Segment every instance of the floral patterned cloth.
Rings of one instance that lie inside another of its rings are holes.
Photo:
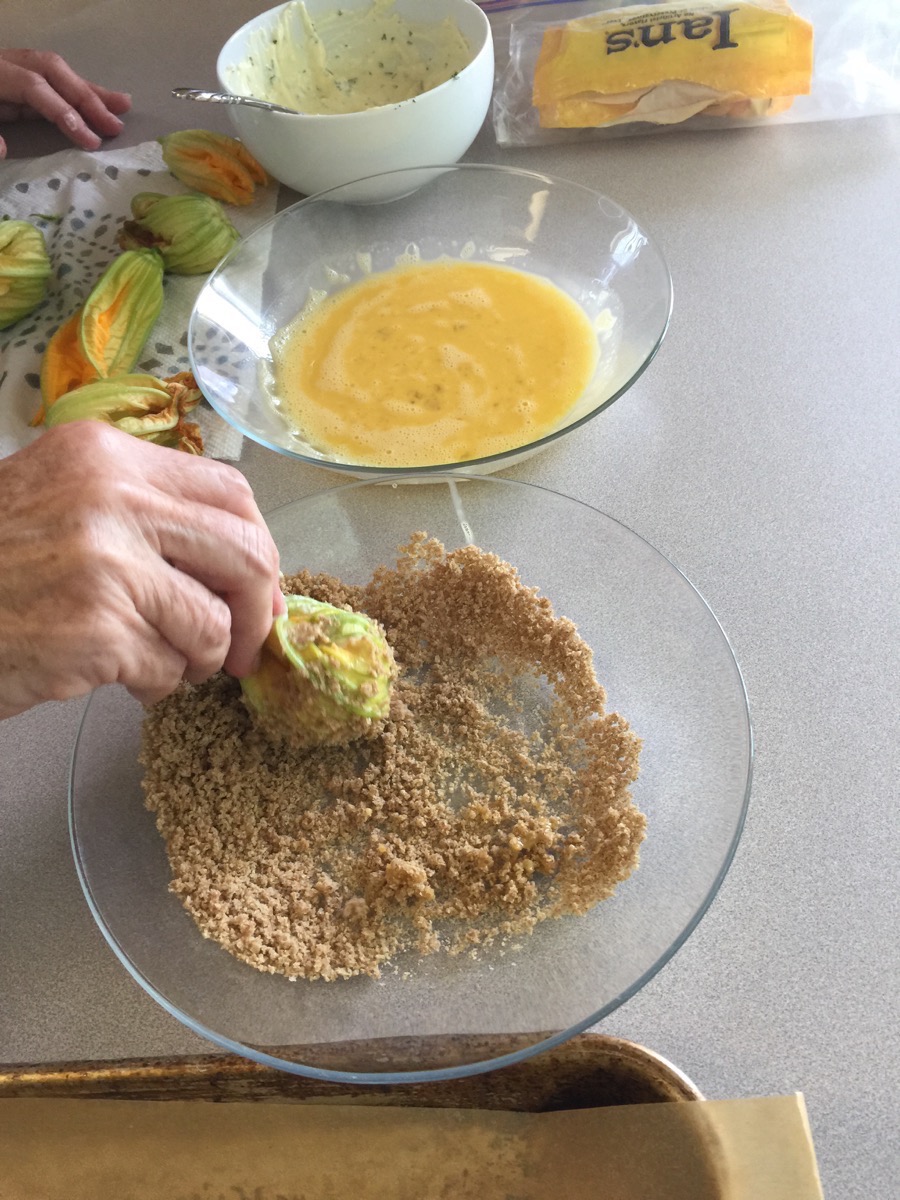
[[[56,328],[82,303],[105,268],[119,252],[115,239],[122,222],[130,216],[130,199],[136,192],[149,191],[171,194],[188,190],[168,172],[156,141],[124,149],[91,153],[74,149],[37,159],[0,162],[0,218],[29,220],[43,231],[53,266],[48,295],[34,312],[0,333],[0,457],[6,456],[39,436],[41,430],[30,428],[29,421],[39,407],[39,376],[42,353]],[[166,275],[164,307],[147,340],[137,370],[164,377],[188,369],[187,330],[191,310],[206,276],[184,277]],[[208,456],[233,460],[240,457],[243,438],[204,404],[192,414],[201,426]],[[258,189],[253,204],[243,208],[227,207],[228,216],[243,236],[275,213],[277,185]]]

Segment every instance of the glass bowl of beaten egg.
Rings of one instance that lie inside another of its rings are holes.
[[[509,466],[585,425],[627,391],[652,361],[664,337],[672,307],[672,283],[663,255],[651,236],[617,203],[591,189],[543,174],[497,166],[463,164],[390,172],[391,201],[368,202],[372,187],[350,183],[298,202],[243,240],[211,275],[198,297],[189,326],[189,351],[194,377],[212,407],[242,435],[288,456],[359,476],[459,469],[481,474]]]

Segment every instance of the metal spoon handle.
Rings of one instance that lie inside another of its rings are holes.
[[[215,103],[228,104],[239,104],[271,111],[296,115],[296,111],[279,105],[251,97],[182,87],[172,88],[172,95],[178,98]]]

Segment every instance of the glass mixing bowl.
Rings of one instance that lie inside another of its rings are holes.
[[[523,581],[550,599],[557,614],[571,618],[594,653],[596,672],[607,691],[609,710],[620,712],[643,740],[640,774],[632,795],[648,822],[639,867],[615,893],[583,916],[547,920],[504,952],[483,949],[479,958],[409,955],[381,977],[311,982],[261,973],[202,936],[168,885],[171,874],[162,839],[143,804],[137,755],[143,709],[120,688],[101,689],[90,699],[77,740],[70,777],[70,826],[76,866],[90,909],[117,957],[149,994],[188,1027],[226,1049],[301,1075],[379,1083],[447,1078],[483,1071],[531,1055],[589,1027],[637,992],[681,946],[707,909],[731,862],[745,817],[753,752],[747,704],[739,670],[725,635],[704,601],[672,563],[622,524],[582,503],[537,486],[501,479],[449,475],[408,488],[393,480],[353,482],[284,506],[268,517],[287,573],[303,566],[361,584],[419,529],[439,538],[448,549],[473,542],[516,566]]]
[[[669,272],[657,245],[628,212],[607,197],[574,183],[508,167],[465,164],[386,173],[327,191],[289,207],[237,245],[204,284],[193,310],[188,332],[191,367],[211,407],[244,435],[287,456],[366,477],[424,468],[415,464],[379,468],[341,460],[312,446],[274,393],[270,338],[299,314],[310,295],[329,294],[371,272],[386,270],[412,258],[429,261],[443,257],[501,264],[545,278],[570,295],[596,324],[599,353],[594,376],[575,405],[547,435],[497,454],[426,468],[435,471],[460,467],[481,473],[507,467],[587,422],[627,391],[652,360],[665,334],[673,302]]]

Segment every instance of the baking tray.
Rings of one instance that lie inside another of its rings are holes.
[[[283,1102],[302,1103],[332,1102],[458,1108],[477,1108],[532,1112],[631,1104],[697,1100],[704,1098],[692,1081],[663,1057],[631,1041],[586,1032],[531,1058],[491,1072],[448,1081],[394,1085],[339,1083],[288,1074],[236,1056],[216,1055],[0,1066],[0,1098],[26,1097]],[[429,1054],[457,1062],[463,1049],[467,1057],[495,1058],[531,1043],[531,1037],[458,1035],[429,1038]],[[415,1060],[419,1039],[385,1039],[369,1045],[376,1050],[387,1072]],[[328,1047],[317,1047],[320,1065],[328,1067]],[[334,1047],[335,1060],[347,1051]]]

